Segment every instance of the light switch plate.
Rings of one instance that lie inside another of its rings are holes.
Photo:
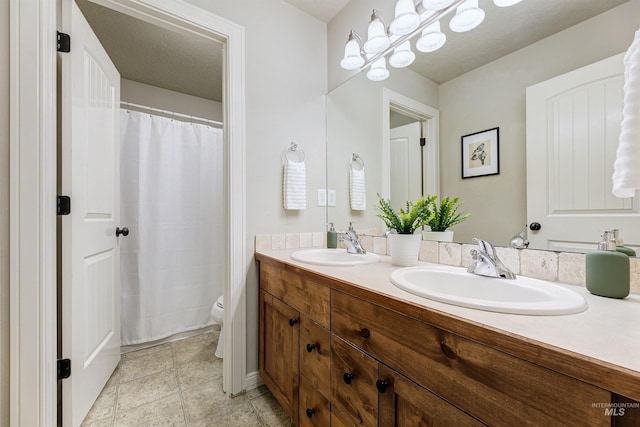
[[[317,205],[320,207],[326,207],[327,205],[327,193],[326,189],[318,189],[317,192]]]
[[[331,189],[327,190],[327,205],[330,207],[335,207],[336,205],[336,190],[332,190]]]

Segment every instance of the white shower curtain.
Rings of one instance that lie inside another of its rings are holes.
[[[121,252],[121,327],[122,345],[138,344],[167,337],[176,333],[197,329],[214,323],[210,316],[211,307],[223,291],[224,263],[222,130],[206,126],[183,122],[133,111],[121,110],[121,223],[131,231],[128,237],[120,238]]]

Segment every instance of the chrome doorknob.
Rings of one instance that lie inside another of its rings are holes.
[[[119,227],[117,227],[115,232],[117,238],[118,237],[121,235],[126,236],[124,237],[128,236],[129,232],[128,228],[127,227],[123,227],[121,230]]]

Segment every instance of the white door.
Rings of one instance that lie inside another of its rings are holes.
[[[530,229],[533,222],[541,225],[538,231],[528,230],[528,238],[534,248],[592,250],[602,229],[622,228],[625,245],[640,245],[640,211],[638,198],[620,199],[612,196],[612,176],[622,121],[623,93],[623,55],[617,55],[527,88],[526,96],[527,112],[527,219]]]
[[[422,185],[421,158],[422,154],[420,144],[420,122],[415,122],[406,125],[395,127],[390,130],[390,173],[391,177],[390,194],[390,199],[396,208],[403,207],[407,200],[416,201],[422,194]]]
[[[61,155],[61,192],[71,197],[71,214],[62,218],[61,228],[62,290],[62,357],[71,359],[71,376],[63,381],[63,425],[73,427],[80,424],[120,360],[119,243],[115,231],[119,225],[119,124],[120,76],[73,0],[63,0],[63,31],[71,36],[71,53],[61,53],[61,126],[62,132]]]

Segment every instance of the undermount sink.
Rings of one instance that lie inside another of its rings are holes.
[[[358,254],[349,253],[344,249],[336,249],[315,248],[311,249],[305,249],[297,251],[290,255],[293,260],[310,264],[330,266],[350,266],[376,263],[380,261],[380,256],[372,253]]]
[[[450,304],[487,311],[515,314],[540,315],[557,315],[572,314],[584,311],[587,307],[586,301],[580,294],[551,282],[519,276],[514,280],[475,275],[467,272],[465,268],[442,266],[419,266],[403,268],[393,271],[390,276],[391,282],[399,288],[415,295]]]

